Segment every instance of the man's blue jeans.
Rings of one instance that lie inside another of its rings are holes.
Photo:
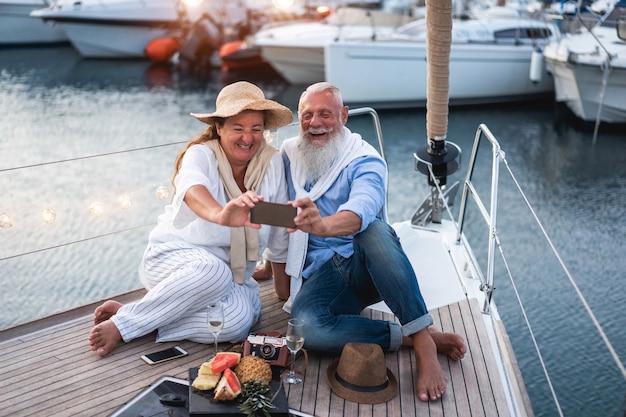
[[[354,237],[354,254],[349,259],[336,254],[311,276],[305,279],[292,307],[292,316],[305,320],[305,348],[340,353],[347,342],[377,343],[385,350],[398,350],[403,336],[409,336],[431,325],[433,321],[427,310],[413,269],[393,229],[383,221],[375,221],[365,230]],[[381,320],[373,320],[359,315],[365,307],[381,300],[385,301],[402,325]]]

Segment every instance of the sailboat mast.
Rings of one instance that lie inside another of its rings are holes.
[[[427,34],[426,44],[427,68],[427,93],[426,112],[427,144],[419,148],[416,153],[417,164],[416,169],[428,176],[428,181],[431,186],[438,185],[442,187],[446,185],[448,175],[452,174],[460,167],[456,160],[460,153],[457,146],[447,146],[446,141],[448,123],[449,99],[449,65],[452,36],[452,0],[431,0],[426,2],[426,12]],[[433,197],[432,201],[433,209],[432,221],[440,223],[439,197],[433,188]],[[428,168],[432,167],[432,174]]]

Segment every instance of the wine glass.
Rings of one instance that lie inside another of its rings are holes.
[[[303,380],[300,376],[296,374],[294,369],[297,352],[301,349],[304,343],[304,335],[303,331],[304,323],[303,319],[297,319],[293,318],[288,321],[288,327],[286,335],[286,343],[292,357],[290,371],[283,379],[284,382],[290,384],[297,384],[302,382]]]
[[[216,303],[212,304],[207,307],[207,322],[209,330],[214,336],[214,353],[210,358],[216,356],[218,351],[218,336],[223,328],[224,320],[224,308],[221,302]]]

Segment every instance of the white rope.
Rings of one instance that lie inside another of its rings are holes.
[[[502,159],[506,167],[520,193],[547,241],[566,275],[579,298],[586,310],[603,341],[621,372],[624,379],[626,380],[626,370],[615,350],[605,333],[603,329],[579,288],[575,280],[560,256],[542,224],[531,205],[510,168],[505,158]]]

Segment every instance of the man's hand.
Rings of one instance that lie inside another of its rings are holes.
[[[289,203],[293,206],[300,209],[300,211],[294,220],[297,229],[312,234],[323,237],[340,236],[344,236],[356,233],[360,230],[361,222],[361,218],[353,212],[349,211],[341,211],[335,214],[323,218],[317,206],[308,196]]]

